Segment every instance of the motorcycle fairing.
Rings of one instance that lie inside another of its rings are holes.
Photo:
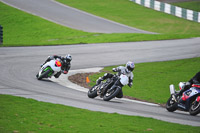
[[[48,67],[43,70],[45,71],[50,70],[51,72],[47,75],[50,76],[51,76],[53,72],[54,71],[50,68],[52,67]]]
[[[123,74],[120,75],[120,80],[121,84],[125,86],[126,85],[128,84],[129,80],[127,76]]]
[[[200,97],[199,95],[196,99],[197,103],[198,102],[200,101]]]
[[[55,65],[57,60],[52,60],[44,64],[39,72],[39,74],[40,76],[42,72],[47,70],[50,69],[52,73],[51,73],[47,76],[51,77],[51,76],[56,74],[57,72],[61,71],[61,67],[58,67]]]
[[[193,84],[192,87],[195,87],[200,88],[200,84]]]
[[[185,108],[182,109],[189,110],[190,106],[191,100],[195,100],[192,98],[196,97],[196,95],[200,94],[200,89],[196,87],[193,87],[183,93],[183,95],[182,100],[185,101],[185,107]],[[180,103],[180,104],[184,104],[184,103]],[[179,106],[180,108],[180,105]]]
[[[60,61],[57,60],[56,59],[55,64],[57,67],[61,67],[62,65]]]

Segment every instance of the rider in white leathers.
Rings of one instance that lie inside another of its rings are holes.
[[[129,82],[128,86],[131,87],[132,85],[134,75],[133,75],[132,71],[134,70],[135,66],[133,62],[129,61],[127,62],[125,68],[124,66],[120,66],[116,68],[111,69],[115,72],[118,72],[118,75],[121,75],[121,73],[125,74],[129,79]],[[102,83],[100,82],[108,78],[112,78],[113,76],[113,74],[107,73],[105,73],[103,77],[99,77],[99,79],[97,79],[96,83],[98,84]],[[124,97],[123,96],[123,94],[122,89],[121,91],[117,97],[120,98]]]

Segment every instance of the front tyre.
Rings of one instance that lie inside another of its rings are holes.
[[[173,97],[170,97],[167,102],[166,105],[166,109],[170,112],[175,112],[173,111],[177,110],[178,107],[177,102],[176,102],[171,98]]]
[[[50,72],[49,68],[48,70],[43,72],[44,73],[40,73],[42,74],[36,78],[39,80],[41,80],[43,78],[47,78],[49,73],[50,73]]]
[[[110,92],[107,91],[105,95],[103,97],[104,102],[105,101],[109,101],[110,100],[118,95],[121,89],[122,88],[117,87]]]
[[[40,73],[37,73],[36,78],[38,78],[39,74]]]
[[[199,112],[200,114],[200,102],[197,102],[196,100],[194,101],[193,101],[189,110],[190,115],[193,115],[194,116],[198,114]]]
[[[89,89],[88,93],[88,97],[91,98],[95,98],[97,95],[97,87],[99,86],[95,85],[93,87]]]

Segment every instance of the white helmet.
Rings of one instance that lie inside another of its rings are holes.
[[[128,72],[132,72],[134,70],[135,66],[134,62],[128,61],[126,64],[126,71]]]
[[[65,59],[68,63],[69,62],[72,60],[72,56],[69,54],[68,53],[65,57]]]

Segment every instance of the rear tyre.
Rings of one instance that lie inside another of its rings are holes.
[[[189,110],[190,115],[193,115],[194,116],[198,114],[199,112],[200,114],[200,102],[197,102],[196,100],[194,101],[193,101]]]
[[[95,98],[97,95],[97,87],[99,86],[95,85],[93,87],[89,89],[88,93],[88,97],[91,98]]]
[[[117,87],[110,92],[106,92],[106,93],[103,97],[104,102],[105,101],[108,101],[117,96],[119,93],[121,89],[122,88]],[[109,90],[109,89],[108,88],[108,90]]]
[[[43,78],[47,78],[49,73],[50,73],[50,70],[48,70],[44,72],[39,76],[38,75],[37,79],[40,80]]]
[[[172,101],[172,97],[170,97],[167,102],[166,105],[166,109],[170,112],[175,112],[173,111],[177,110],[178,107],[177,102],[176,103],[173,99]]]

